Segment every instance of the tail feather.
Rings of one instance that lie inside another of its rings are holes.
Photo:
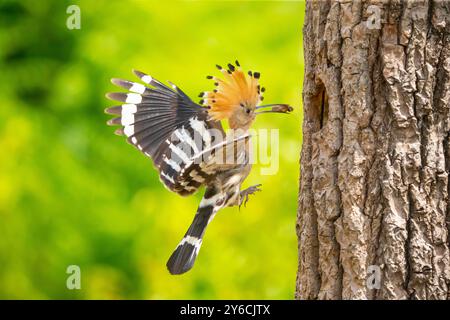
[[[218,199],[218,195],[214,194],[211,190],[207,190],[191,225],[183,238],[178,245],[174,252],[173,252],[166,265],[171,274],[182,274],[190,270],[193,266],[200,249],[205,231],[207,226],[219,208],[217,205],[216,199]]]
[[[190,270],[193,266],[199,251],[201,245],[202,239],[189,236],[185,236],[172,254],[167,263],[167,268],[171,274],[182,274]]]

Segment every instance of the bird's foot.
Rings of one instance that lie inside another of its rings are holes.
[[[257,184],[257,185],[252,186],[240,192],[239,203],[239,209],[243,204],[245,208],[245,206],[249,199],[249,195],[251,195],[259,191],[261,191],[261,184]]]

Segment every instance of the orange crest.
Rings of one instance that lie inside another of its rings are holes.
[[[238,61],[236,61],[237,68],[233,64],[228,64],[228,71],[217,64],[217,68],[224,74],[224,79],[220,79],[216,77],[210,76],[206,77],[209,79],[213,79],[215,83],[216,89],[212,91],[202,92],[199,96],[203,98],[200,103],[209,108],[208,112],[212,119],[219,120],[229,118],[236,109],[242,106],[248,106],[254,108],[263,98],[261,93],[264,92],[264,88],[260,88],[259,81],[260,74],[257,72],[252,73],[250,70],[247,74],[243,72]]]

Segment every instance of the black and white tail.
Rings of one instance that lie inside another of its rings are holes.
[[[166,264],[168,269],[171,274],[182,274],[190,270],[193,266],[200,249],[206,228],[213,218],[216,212],[222,207],[225,202],[225,195],[216,192],[214,188],[208,188],[200,204],[194,219],[182,240],[180,242]]]

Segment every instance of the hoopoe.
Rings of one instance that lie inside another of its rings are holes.
[[[199,95],[202,99],[199,104],[194,103],[181,89],[169,82],[170,88],[149,75],[134,70],[134,74],[146,85],[119,79],[111,79],[112,83],[129,91],[128,93],[107,93],[108,98],[125,104],[105,109],[106,113],[119,116],[108,121],[108,125],[121,125],[116,134],[127,136],[127,141],[133,145],[152,160],[159,172],[160,180],[169,190],[184,196],[192,194],[204,185],[206,189],[191,225],[167,262],[167,268],[171,274],[183,274],[192,268],[199,251],[206,228],[219,209],[230,206],[240,206],[248,201],[248,197],[261,189],[259,184],[241,191],[241,185],[248,175],[251,169],[249,158],[249,129],[257,114],[270,112],[289,113],[293,108],[285,104],[273,104],[257,106],[263,99],[264,88],[259,85],[260,73],[250,71],[246,74],[242,70],[237,60],[235,66],[229,63],[227,69],[217,66],[223,75],[223,79],[212,76],[206,77],[214,81],[215,87],[213,91],[203,92]],[[236,132],[226,135],[220,121],[227,119],[230,128]]]

